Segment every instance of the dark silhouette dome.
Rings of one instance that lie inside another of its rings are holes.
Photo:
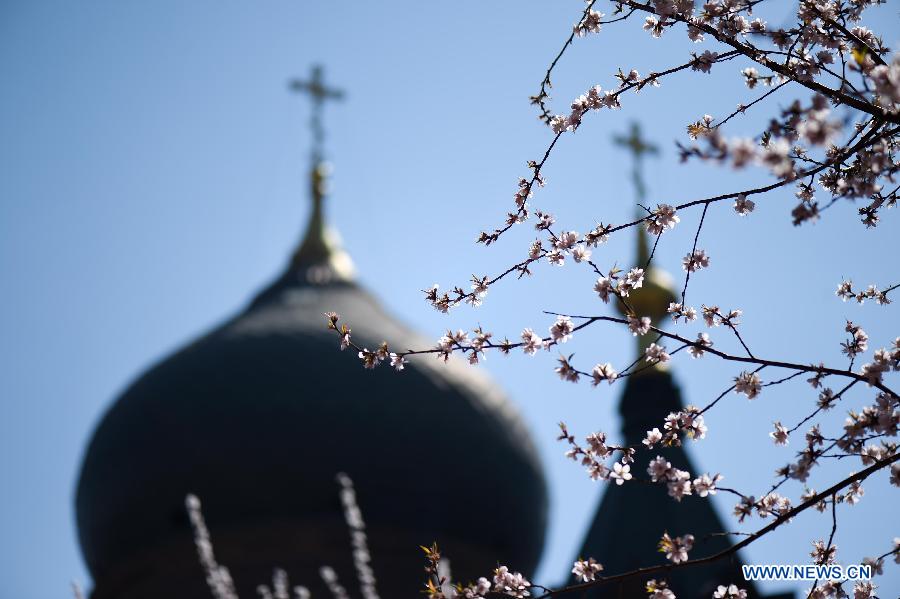
[[[395,349],[433,346],[392,318],[348,275],[349,259],[330,242],[321,219],[321,195],[314,184],[315,207],[307,237],[283,276],[258,296],[245,311],[152,367],[127,389],[103,417],[86,452],[77,490],[77,519],[83,553],[95,581],[94,597],[205,597],[184,505],[185,494],[194,493],[201,499],[219,561],[230,569],[243,596],[255,596],[255,586],[266,581],[274,567],[285,567],[293,583],[317,587],[318,567],[332,565],[347,588],[355,589],[349,533],[342,516],[335,474],[345,471],[352,477],[369,534],[373,565],[383,596],[389,588],[412,598],[423,581],[421,546],[437,541],[448,558],[455,578],[464,580],[491,572],[498,560],[524,572],[532,572],[542,548],[546,517],[546,488],[538,457],[521,420],[501,393],[477,369],[454,361],[448,364],[427,356],[415,359],[400,374],[385,366],[365,371],[356,355],[338,350],[337,334],[326,329],[324,312],[334,310],[353,326],[353,340],[372,349],[385,340]]]

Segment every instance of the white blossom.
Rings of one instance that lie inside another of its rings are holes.
[[[756,156],[757,147],[753,140],[749,139],[737,139],[731,142],[729,150],[731,154],[732,162],[734,168],[741,168],[751,163],[755,160]],[[743,198],[746,202],[746,197],[742,193],[738,198]]]
[[[727,586],[719,585],[713,595],[713,599],[746,599],[748,596],[746,591],[739,588],[734,583]]]
[[[712,477],[707,474],[704,474],[692,481],[692,487],[699,497],[705,497],[709,495],[715,495],[717,491],[716,483],[723,478],[719,473]]]
[[[694,541],[694,536],[690,534],[673,538],[667,533],[665,533],[659,543],[659,550],[666,554],[666,558],[676,564],[684,562],[688,560],[688,552],[692,549]]]
[[[645,349],[645,357],[647,362],[657,363],[664,363],[670,361],[670,355],[665,351],[665,347],[655,344],[657,343],[652,343]]]
[[[633,477],[630,473],[630,466],[621,464],[617,462],[613,465],[613,469],[609,476],[615,481],[617,485],[622,485],[625,481],[629,480]]]
[[[832,544],[828,545],[822,540],[813,541],[813,550],[809,553],[816,565],[832,565],[835,561],[837,546]]]
[[[691,66],[692,70],[705,73],[709,73],[713,65],[718,57],[718,53],[707,50],[698,56],[695,55],[694,60]]]
[[[654,428],[647,431],[645,439],[641,442],[648,448],[652,448],[664,437],[658,428]]]
[[[647,230],[651,235],[658,236],[666,230],[673,229],[676,224],[680,222],[680,218],[676,213],[676,209],[668,204],[660,204],[650,217],[647,220]]]
[[[574,325],[571,319],[566,316],[558,316],[556,321],[549,329],[551,337],[556,343],[565,343],[570,339],[574,330]]]
[[[773,432],[769,433],[769,436],[772,438],[776,445],[786,445],[788,442],[788,438],[789,434],[788,429],[783,426],[780,422],[776,421],[774,424],[775,428]]]
[[[635,267],[629,270],[624,277],[618,284],[616,290],[623,297],[628,297],[632,291],[643,286],[644,272],[642,268]]]
[[[601,381],[606,380],[610,386],[619,375],[609,362],[604,364],[597,364],[592,371],[593,384],[594,386],[598,385]]]
[[[700,332],[695,341],[696,345],[689,346],[687,350],[692,357],[693,358],[699,358],[703,356],[706,348],[712,347],[713,343],[708,334],[704,332]]]
[[[651,324],[651,319],[648,317],[642,317],[638,318],[629,315],[627,317],[628,327],[634,336],[641,336],[649,332]]]
[[[762,386],[760,378],[756,373],[743,371],[735,379],[735,392],[747,395],[748,399],[754,399],[759,395]]]
[[[665,581],[659,581],[652,579],[646,583],[646,589],[648,593],[648,599],[676,599],[676,595],[669,589]]]
[[[490,581],[484,577],[480,577],[477,582],[467,587],[463,591],[463,595],[464,599],[484,599],[487,594],[491,592],[492,587]]]
[[[578,263],[589,260],[592,254],[591,250],[583,246],[579,245],[572,250],[572,256],[575,262]]]
[[[709,267],[709,258],[705,251],[701,249],[694,250],[683,258],[683,269],[688,272],[694,272],[701,269]]]
[[[510,572],[506,566],[500,566],[495,570],[493,579],[494,585],[493,590],[519,599],[530,596],[530,592],[527,589],[532,585],[521,573],[515,572]]]
[[[522,331],[521,337],[523,342],[523,351],[529,355],[534,355],[542,346],[543,339],[539,336],[530,328],[527,328]]]
[[[610,292],[614,289],[611,280],[607,277],[599,277],[596,282],[593,289],[604,303],[608,303]]]
[[[403,370],[407,361],[404,357],[395,353],[390,354],[391,365],[395,370],[399,371]]]
[[[877,586],[869,581],[858,581],[854,584],[853,591],[853,599],[868,599],[876,597]]]
[[[560,250],[570,250],[577,244],[579,237],[579,233],[575,231],[568,231],[561,233],[555,242],[555,247]]]
[[[597,574],[603,570],[603,566],[592,558],[588,558],[588,560],[576,560],[573,566],[572,573],[583,582],[587,582],[595,580]]]
[[[590,33],[599,33],[602,27],[602,19],[605,15],[597,11],[590,9],[581,21],[573,28],[575,33],[579,37],[583,37]]]

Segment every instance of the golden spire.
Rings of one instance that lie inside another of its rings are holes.
[[[310,175],[312,207],[308,224],[303,240],[291,259],[291,270],[304,271],[308,282],[321,284],[339,280],[347,281],[352,279],[355,270],[348,254],[341,248],[339,235],[325,223],[324,210],[324,200],[328,192],[328,177],[331,172],[331,167],[323,158],[323,150],[325,133],[322,121],[322,109],[326,100],[339,100],[344,98],[343,91],[325,86],[322,66],[317,65],[313,67],[310,80],[306,81],[296,79],[289,81],[289,87],[292,91],[308,94],[313,106],[310,122],[313,138]]]
[[[629,304],[638,317],[646,316],[650,318],[654,326],[658,325],[667,314],[669,303],[676,301],[672,277],[664,271],[648,264],[650,257],[648,238],[643,226],[636,226],[637,256],[637,267],[645,269],[643,287],[631,292],[628,298]],[[638,205],[637,220],[646,216],[640,207],[645,198],[646,192],[642,174],[642,159],[644,154],[655,154],[659,152],[655,146],[644,141],[641,137],[639,126],[635,121],[628,136],[616,136],[614,140],[616,144],[630,149],[633,157],[633,178]],[[655,334],[650,333],[638,337],[638,358],[643,359],[645,349],[656,340]],[[665,364],[656,364],[652,367],[635,370],[637,374],[665,371]],[[626,315],[625,306],[618,302],[617,306],[622,314]]]

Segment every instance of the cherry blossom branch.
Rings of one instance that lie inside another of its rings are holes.
[[[869,146],[900,132],[900,127],[881,131],[879,124],[872,123],[866,133],[851,146],[846,146],[831,159],[797,174],[797,179],[815,176],[826,169],[842,163],[849,157]],[[675,210],[682,210],[696,206],[707,206],[712,203],[764,194],[788,185],[794,183],[795,179],[782,179],[771,184],[689,201],[676,205]],[[435,305],[441,312],[446,312],[449,308],[465,301],[473,300],[475,293],[464,293],[457,287],[458,292],[457,297]],[[538,260],[548,254],[544,252],[538,256],[516,264],[489,281],[488,285],[500,280],[512,272],[520,270],[521,274],[529,274],[520,269]],[[604,226],[604,236],[647,222],[649,216],[614,226]],[[557,133],[537,167],[535,176],[528,185],[529,189],[537,179],[542,168],[562,133]],[[483,232],[477,241],[490,244],[513,226],[514,222],[495,230],[493,236]],[[429,298],[434,305],[434,298]]]
[[[836,394],[831,397],[828,402],[821,405],[814,411],[789,430],[788,434],[793,433],[821,412],[821,411],[829,409],[850,389],[860,381],[854,380],[850,382]]]
[[[541,113],[538,118],[548,124],[551,119],[551,114],[546,105],[546,101],[549,97],[547,92],[547,88],[552,86],[550,77],[552,72],[568,47],[573,43],[575,37],[578,32],[578,25],[576,25],[558,53],[547,69],[539,90],[538,94],[530,97],[531,104],[536,104],[539,106]],[[584,23],[590,14],[597,0],[591,0],[588,5],[584,10],[578,24]],[[607,24],[626,19],[635,10],[631,10],[626,16],[608,21],[598,23],[601,24]]]
[[[824,22],[839,30],[846,38],[852,41],[860,47],[865,49],[867,53],[877,65],[886,65],[885,61],[881,58],[880,54],[867,43],[849,30],[847,30],[845,26],[838,22],[829,18],[823,14],[819,7],[814,4],[810,4],[813,10],[818,14],[820,19]]]
[[[711,26],[700,22],[692,22],[677,14],[668,16],[675,21],[690,25],[711,36],[721,43],[729,46],[752,61],[796,82],[812,91],[820,93],[840,104],[844,104],[888,122],[900,125],[900,115],[887,112],[868,103],[828,87],[812,79],[807,80],[800,78],[786,66],[767,58],[766,52],[749,44],[742,43],[733,38],[727,37]],[[631,0],[621,0],[622,4],[654,15],[661,16],[652,6]]]
[[[774,86],[765,93],[748,104],[744,105],[743,104],[739,105],[737,109],[715,125],[714,128],[719,128],[726,123],[739,114],[745,114],[748,109],[761,102],[766,99],[777,91],[792,81],[786,80]]]
[[[648,329],[664,337],[677,341],[687,346],[695,347],[718,357],[723,360],[807,372],[821,373],[846,377],[850,378],[859,382],[864,382],[896,398],[898,394],[879,381],[874,381],[861,374],[846,370],[821,366],[799,364],[784,361],[732,355],[677,334],[666,331],[652,325]],[[585,319],[576,329],[581,329],[590,324],[601,321],[612,322],[627,325],[629,320],[610,316],[592,316],[565,314],[546,312],[570,318]]]
[[[861,482],[874,473],[900,460],[900,452],[883,459],[868,467],[834,484],[823,492],[816,494],[797,506],[776,517],[771,523],[748,536],[734,545],[711,556],[686,561],[679,563],[670,563],[640,568],[621,574],[597,578],[592,581],[568,586],[548,592],[534,599],[543,599],[583,591],[602,585],[637,577],[645,577],[651,574],[696,566],[714,562],[734,554],[782,525],[804,511],[856,482]]]
[[[685,300],[690,276],[693,271],[691,267],[692,264],[697,251],[697,244],[709,206],[709,204],[705,204],[702,211],[699,223],[694,236],[692,248],[690,253],[687,258],[688,262],[685,267],[686,271],[684,285],[681,294],[681,301],[682,307],[686,305]],[[648,265],[644,267],[645,271],[649,268],[649,259],[648,261]]]
[[[498,240],[500,236],[527,216],[526,203],[527,198],[531,196],[534,184],[543,182],[541,172],[553,149],[566,129],[555,130],[554,136],[539,162],[531,161],[527,163],[533,172],[531,179],[525,181],[517,195],[517,202],[521,197],[521,203],[516,213],[509,213],[506,225],[497,228],[491,233],[481,232],[476,242],[490,245]],[[622,73],[622,83],[616,91],[607,93],[605,101],[612,105],[617,104],[619,96],[625,92],[635,89],[639,91],[649,84],[654,84],[661,78],[687,69],[696,65],[696,58],[685,63],[659,72],[651,72],[647,77],[637,78],[635,70],[635,78],[629,79]],[[719,62],[731,59],[741,54],[737,51],[732,51],[718,56],[713,62]],[[579,112],[581,117],[591,109],[585,108]]]

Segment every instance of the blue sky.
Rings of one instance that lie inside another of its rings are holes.
[[[473,273],[495,273],[521,258],[534,235],[523,226],[489,249],[473,244],[476,233],[501,221],[528,159],[538,158],[551,138],[527,102],[584,4],[572,0],[549,2],[367,3],[285,2],[5,2],[0,7],[0,170],[0,275],[3,281],[0,350],[0,465],[1,595],[26,599],[66,596],[68,580],[89,581],[79,555],[73,519],[73,492],[81,453],[104,408],[147,365],[241,308],[258,288],[278,273],[299,236],[307,209],[308,104],[286,91],[286,81],[322,61],[329,79],[347,89],[348,99],[327,109],[328,152],[336,166],[328,209],[360,271],[360,277],[398,316],[435,339],[448,327],[472,328],[480,322],[501,336],[551,324],[541,310],[601,312],[587,271],[539,265],[533,278],[492,288],[484,306],[440,316],[421,300],[420,288],[464,282]],[[743,308],[747,342],[765,357],[838,363],[843,320],[851,317],[869,331],[875,348],[889,343],[900,330],[896,306],[842,304],[832,293],[842,278],[888,286],[900,277],[891,267],[897,214],[886,212],[883,227],[867,231],[857,223],[854,205],[840,203],[813,226],[791,227],[792,190],[768,195],[749,218],[739,220],[726,205],[711,208],[700,242],[712,257],[711,268],[692,279],[688,302]],[[734,61],[705,75],[685,73],[623,101],[622,111],[591,114],[576,135],[566,135],[547,167],[548,186],[535,197],[535,206],[556,212],[561,226],[582,231],[597,220],[621,222],[634,212],[628,157],[609,141],[635,118],[664,152],[646,164],[651,201],[676,203],[766,180],[766,174],[678,163],[673,147],[687,124],[706,113],[723,116],[748,97]],[[551,354],[530,358],[490,356],[485,367],[517,402],[535,434],[552,487],[553,516],[539,581],[557,582],[567,569],[602,490],[564,457],[554,435],[561,419],[580,435],[599,429],[615,432],[617,387],[592,389],[558,381]],[[804,383],[770,389],[754,403],[733,394],[708,416],[709,437],[689,448],[703,470],[725,472],[730,486],[761,493],[797,445],[777,449],[766,438],[774,418],[794,423],[809,411],[815,396]],[[660,70],[682,61],[692,49],[680,34],[653,41],[634,20],[576,42],[555,73],[554,101],[559,110],[594,83],[612,88],[616,67]],[[861,505],[839,509],[838,555],[845,564],[887,549],[900,530],[895,493],[883,476],[868,483]],[[823,515],[807,514],[744,552],[754,563],[804,563],[812,539],[826,535],[831,524]],[[673,369],[689,401],[703,405],[727,386],[736,368],[707,358],[701,365],[681,355]],[[619,329],[598,327],[569,344],[583,361],[625,365],[634,352],[634,339]],[[660,243],[661,264],[678,277],[700,213],[684,213],[681,226]],[[896,5],[873,10],[869,21],[891,46],[900,40]],[[632,260],[631,234],[613,238],[595,257],[602,265]],[[821,489],[855,466],[845,463],[825,467],[811,483]],[[735,123],[729,134],[750,136],[766,121],[761,111]],[[900,590],[900,568],[889,563],[880,582],[886,597]],[[769,22],[785,22],[791,3],[778,2]],[[730,514],[732,499],[719,496],[713,501],[722,514]],[[844,407],[861,407],[868,394],[858,391]],[[783,105],[793,97],[786,89],[772,98]],[[838,412],[824,421],[834,428],[844,420]],[[717,330],[716,343],[731,349],[731,341]]]

